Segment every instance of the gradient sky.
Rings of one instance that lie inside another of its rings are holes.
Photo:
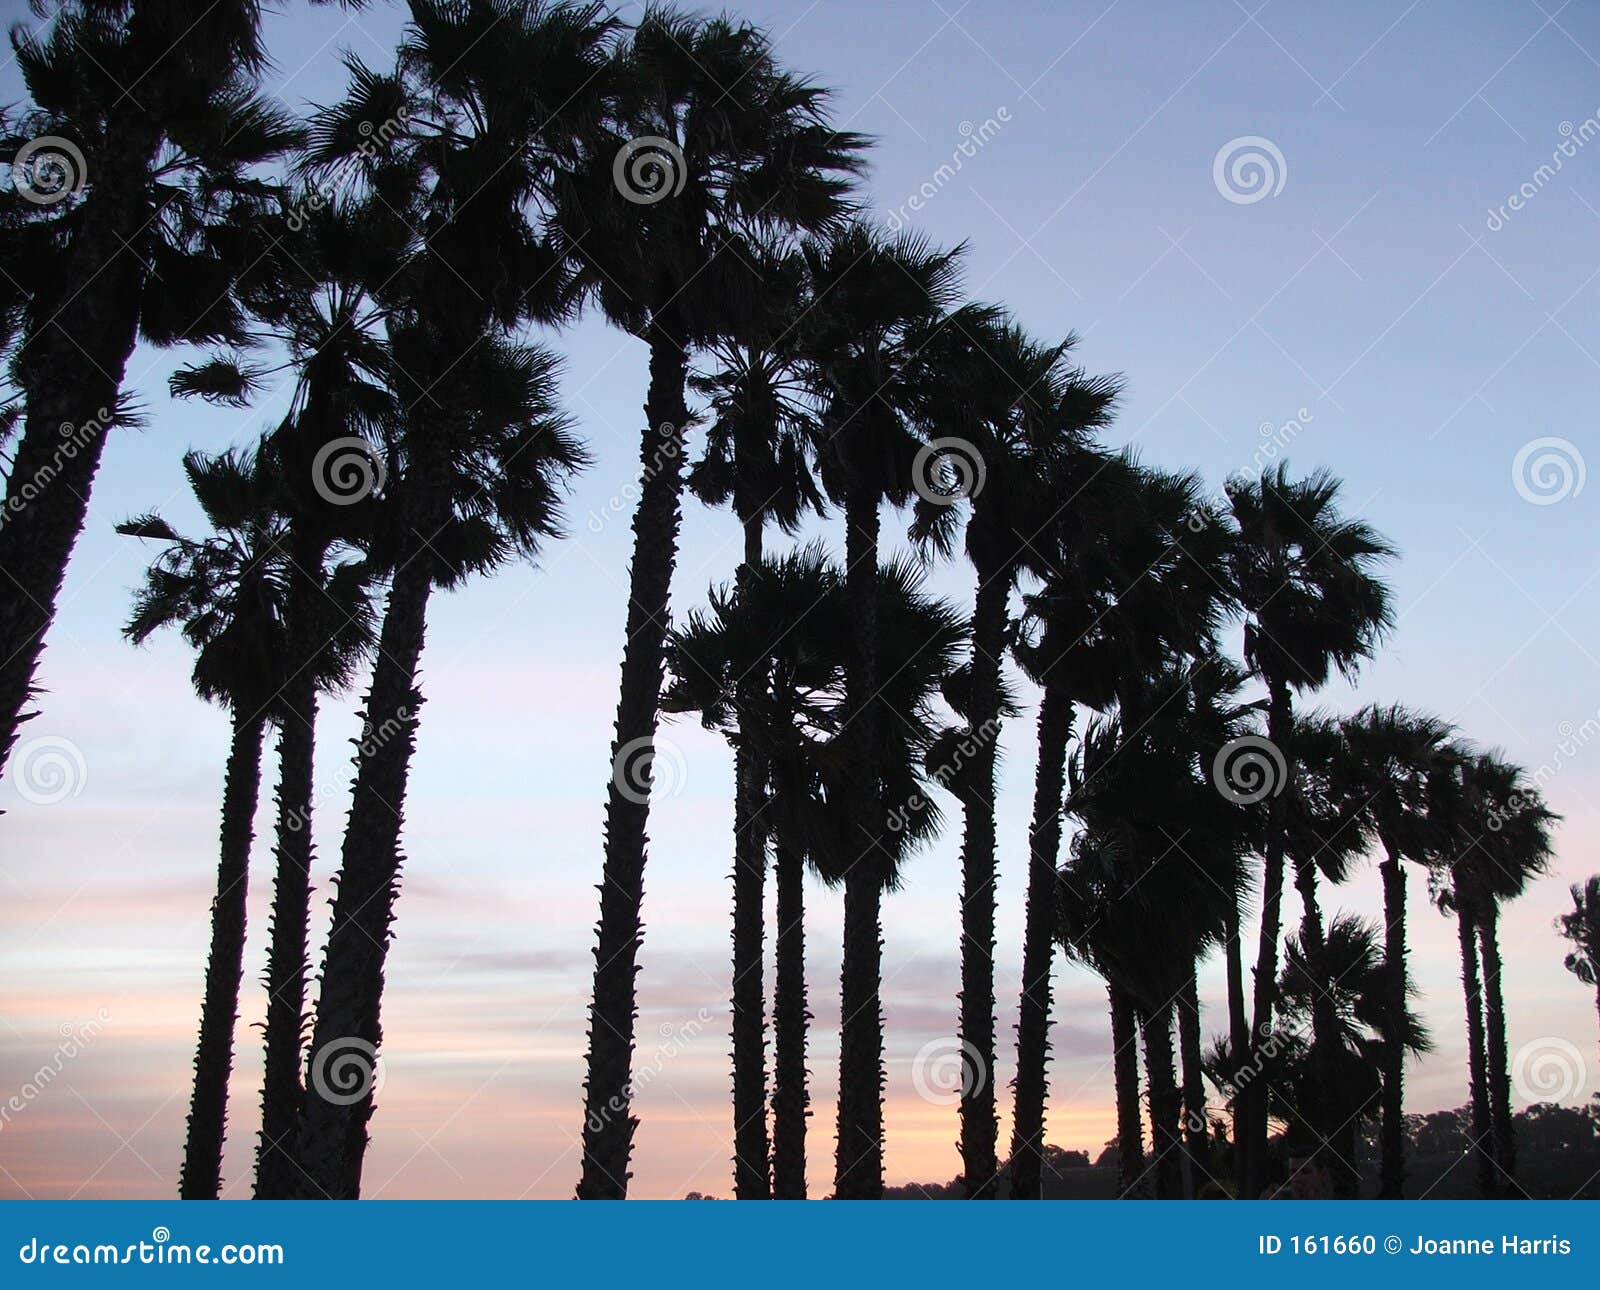
[[[1327,4],[1215,0],[817,2],[738,5],[773,31],[786,62],[838,88],[841,123],[877,135],[868,198],[884,216],[932,185],[912,223],[939,241],[970,240],[969,294],[1005,304],[1043,338],[1077,330],[1086,367],[1127,374],[1127,394],[1110,442],[1134,444],[1153,463],[1200,468],[1216,486],[1278,443],[1298,471],[1326,464],[1348,481],[1347,504],[1398,543],[1396,637],[1352,692],[1331,686],[1329,706],[1400,700],[1436,711],[1531,767],[1558,766],[1547,795],[1564,817],[1557,866],[1504,917],[1511,1050],[1534,1055],[1563,1040],[1583,1056],[1565,1100],[1586,1099],[1597,1083],[1594,995],[1564,971],[1552,926],[1571,882],[1597,868],[1600,677],[1595,521],[1600,484],[1540,506],[1515,485],[1518,450],[1550,435],[1594,456],[1600,311],[1600,14],[1554,0]],[[383,1196],[570,1196],[576,1178],[590,951],[630,540],[623,494],[635,477],[646,356],[640,344],[587,320],[563,336],[565,396],[598,456],[572,497],[573,534],[540,562],[435,599],[421,678],[427,701],[408,802],[405,876],[384,1010],[385,1067],[364,1191]],[[0,1102],[44,1066],[61,1073],[0,1126],[0,1195],[166,1196],[175,1193],[213,880],[227,718],[192,697],[187,650],[174,638],[133,651],[118,634],[147,553],[112,525],[153,506],[192,528],[180,453],[250,442],[282,413],[282,389],[243,413],[173,404],[164,388],[175,356],[140,350],[128,370],[150,425],[111,440],[45,656],[43,713],[24,735],[69,741],[82,757],[77,795],[43,806],[0,784]],[[635,1196],[731,1190],[726,1018],[732,763],[719,739],[681,722],[664,728],[644,910]],[[954,830],[916,862],[885,908],[889,1182],[946,1180],[958,1172],[955,1110],[920,1099],[910,1077],[918,1050],[954,1033],[958,972],[958,841]],[[1090,974],[1059,967],[1049,1140],[1097,1152],[1114,1129],[1104,989]],[[395,5],[355,14],[293,2],[269,19],[270,90],[297,107],[338,93],[342,49],[383,65],[401,23]],[[1407,1077],[1410,1110],[1439,1110],[1467,1099],[1454,927],[1426,906],[1413,874],[1412,967],[1439,1048]],[[1011,1079],[1027,822],[1033,767],[1031,710],[1004,737],[998,980],[1003,1081]],[[829,1189],[836,1076],[839,900],[809,887],[813,1195]],[[250,901],[251,938],[225,1175],[230,1196],[247,1194],[259,1091],[260,972],[271,874],[264,799]],[[317,952],[347,795],[354,703],[329,703],[319,733]],[[730,515],[690,510],[673,595],[681,611],[734,571],[738,537]],[[1213,178],[1219,149],[1254,135],[1283,157],[1274,196],[1230,202]],[[1369,868],[1324,903],[1376,913],[1377,878]],[[1209,1033],[1225,1024],[1219,964],[1201,980]],[[969,601],[970,575],[955,567],[934,574],[938,590]],[[970,136],[987,139],[945,182],[933,177]],[[20,97],[15,66],[0,69],[0,100]],[[1490,217],[1527,183],[1523,209]],[[1559,173],[1536,175],[1568,137]]]

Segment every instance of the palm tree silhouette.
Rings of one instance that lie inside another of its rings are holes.
[[[110,429],[127,422],[119,399],[125,366],[139,338],[158,346],[240,339],[242,319],[232,287],[243,260],[239,233],[265,207],[273,188],[252,173],[294,147],[302,135],[291,117],[254,92],[265,61],[255,3],[221,0],[198,11],[144,0],[59,7],[46,34],[14,28],[11,45],[36,110],[5,130],[10,153],[32,138],[63,138],[79,154],[54,174],[34,160],[34,183],[66,182],[43,202],[8,197],[8,239],[4,255],[5,313],[21,324],[10,361],[26,407],[0,513],[0,562],[17,589],[0,600],[0,773],[12,749],[73,547],[86,521],[91,489]],[[67,192],[91,179],[81,198]]]
[[[843,213],[865,140],[829,126],[827,91],[780,68],[763,31],[728,18],[704,19],[653,6],[614,52],[615,116],[594,138],[586,165],[569,174],[558,219],[561,241],[608,319],[649,346],[650,362],[622,673],[606,811],[605,851],[587,1068],[580,1199],[621,1198],[627,1190],[634,1120],[628,1111],[648,794],[624,789],[635,780],[648,787],[679,525],[688,416],[685,393],[691,351],[738,322],[724,308],[725,299],[754,291],[756,271],[742,256],[747,244],[825,228]],[[769,1194],[762,1082],[742,1078],[736,1115],[741,1197]],[[751,1072],[747,1024],[739,1025],[740,1071]],[[750,1016],[749,1001],[741,997],[740,1023]]]
[[[1268,687],[1267,736],[1293,775],[1293,692],[1320,689],[1335,669],[1349,676],[1369,657],[1392,623],[1388,592],[1375,571],[1394,551],[1367,523],[1342,517],[1337,508],[1339,482],[1325,471],[1292,481],[1285,462],[1258,478],[1231,480],[1228,496],[1239,535],[1231,550],[1232,586],[1246,615],[1244,651],[1246,664]],[[1281,793],[1270,798],[1263,848],[1262,905],[1251,1034],[1270,1034],[1281,922],[1286,799]],[[1243,1090],[1241,1195],[1253,1199],[1263,1187],[1267,1131],[1267,1101],[1261,1082]]]
[[[1342,776],[1360,801],[1367,832],[1376,838],[1384,853],[1380,865],[1384,902],[1385,955],[1392,1015],[1401,1015],[1409,989],[1406,955],[1406,884],[1403,861],[1429,866],[1439,846],[1427,809],[1427,781],[1453,731],[1447,722],[1397,705],[1370,705],[1340,722]],[[1404,1046],[1386,1046],[1380,1138],[1380,1199],[1401,1199],[1405,1183]]]
[[[200,697],[229,707],[234,722],[226,775],[217,892],[212,907],[212,934],[180,1191],[184,1199],[215,1199],[220,1189],[227,1096],[244,947],[249,854],[259,786],[262,741],[266,724],[287,722],[284,700],[289,673],[303,670],[317,689],[343,689],[371,644],[371,613],[365,590],[366,572],[358,563],[343,564],[318,586],[319,601],[327,606],[328,638],[314,656],[300,661],[291,650],[288,608],[296,575],[287,516],[274,507],[280,493],[270,466],[259,458],[231,453],[212,458],[191,452],[183,462],[193,492],[214,532],[199,542],[182,536],[154,512],[117,526],[120,533],[166,544],[147,572],[125,633],[136,645],[164,626],[179,625],[197,655],[192,678]]]
[[[1575,883],[1570,889],[1574,909],[1556,920],[1560,935],[1574,947],[1564,958],[1565,968],[1584,983],[1596,989],[1597,1013],[1600,1013],[1600,875],[1593,875],[1581,886]]]

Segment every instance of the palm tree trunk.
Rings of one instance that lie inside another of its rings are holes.
[[[777,1199],[806,1199],[806,1122],[809,1102],[806,1064],[807,1012],[804,953],[804,856],[779,836],[776,855],[777,919],[774,1008],[773,1177],[774,1194]]]
[[[582,1199],[620,1199],[626,1196],[635,1119],[631,1113],[631,1071],[636,1013],[636,978],[649,807],[650,761],[658,718],[671,583],[676,561],[688,413],[684,401],[687,354],[685,346],[658,331],[651,338],[650,375],[642,449],[643,475],[633,525],[634,542],[626,632],[605,819],[605,841],[585,1088],[582,1171],[576,1194]]]
[[[227,1101],[245,945],[248,875],[254,816],[258,800],[264,721],[260,714],[235,714],[222,806],[221,841],[216,893],[212,906],[212,928],[195,1064],[195,1075],[180,1182],[180,1199],[216,1199],[220,1190]]]
[[[1352,1158],[1354,1146],[1353,1124],[1345,1108],[1349,1100],[1342,1096],[1333,1063],[1340,1040],[1338,1019],[1331,992],[1332,982],[1318,981],[1312,1004],[1313,1022],[1312,1064],[1318,1093],[1306,1111],[1319,1143],[1312,1155],[1328,1170],[1336,1198],[1354,1198],[1359,1192],[1359,1173]],[[1318,897],[1318,873],[1314,861],[1303,859],[1296,861],[1296,886],[1302,901],[1301,948],[1308,962],[1322,970],[1325,963],[1326,938]],[[1349,1150],[1338,1150],[1339,1144],[1348,1140]]]
[[[1155,1193],[1156,1199],[1177,1199],[1181,1192],[1180,1098],[1175,1069],[1173,1046],[1172,1004],[1170,1002],[1145,1018],[1143,1028],[1153,1146]]]
[[[846,598],[855,627],[846,667],[847,730],[844,751],[853,792],[850,804],[861,845],[845,876],[839,1086],[834,1194],[840,1199],[881,1199],[883,1188],[883,1039],[880,995],[881,953],[880,906],[886,875],[877,861],[886,825],[879,768],[877,702],[877,621],[880,496],[863,478],[866,472],[854,463],[846,508]]]
[[[996,748],[1001,724],[999,710],[1000,662],[1004,647],[1009,580],[1004,571],[978,563],[970,691],[967,707],[968,740],[974,751],[959,772],[963,801],[961,987],[959,997],[959,1033],[964,1065],[959,1108],[963,1192],[968,1199],[994,1199],[998,1185],[994,962],[996,905],[995,774]]]
[[[1178,1005],[1178,1027],[1181,1062],[1185,1144],[1184,1161],[1184,1196],[1190,1199],[1196,1198],[1208,1155],[1208,1125],[1205,1105],[1200,1006],[1198,997],[1196,964],[1191,962]]]
[[[295,1189],[302,1198],[356,1199],[379,1072],[376,1063],[382,1036],[380,1012],[386,959],[401,864],[399,837],[422,697],[415,684],[425,636],[427,607],[433,585],[433,559],[423,545],[401,564],[392,578],[364,713],[363,735],[357,750],[351,808],[344,838],[304,1090],[304,1120],[297,1147]],[[442,524],[420,523],[417,531],[431,535]]]
[[[1284,871],[1285,795],[1280,791],[1270,799],[1264,854],[1261,921],[1254,979],[1254,1001],[1250,1055],[1253,1059],[1255,1045],[1271,1033],[1275,1001]],[[1253,1080],[1243,1090],[1246,1114],[1244,1139],[1248,1142],[1241,1198],[1254,1199],[1262,1193],[1266,1180],[1268,1129],[1268,1101],[1265,1081]],[[1290,739],[1293,717],[1288,685],[1275,681],[1270,684],[1268,737],[1283,755],[1290,776],[1294,766]]]
[[[1017,1065],[1011,1157],[1011,1199],[1036,1199],[1042,1197],[1042,1160],[1047,1082],[1056,875],[1062,828],[1066,759],[1074,718],[1073,702],[1059,686],[1046,686],[1038,718],[1039,755],[1029,840],[1030,860],[1026,896],[1022,983],[1017,1030]]]
[[[1498,905],[1493,899],[1484,901],[1478,928],[1482,957],[1487,1040],[1486,1048],[1489,1078],[1492,1139],[1500,1172],[1497,1182],[1502,1191],[1514,1190],[1516,1164],[1506,1021],[1502,981],[1502,963],[1498,943]]]
[[[1132,1197],[1141,1189],[1144,1171],[1144,1151],[1140,1111],[1136,1022],[1131,998],[1114,984],[1108,984],[1113,1048],[1113,1064],[1119,1158],[1118,1196],[1122,1198]]]
[[[1472,1111],[1471,1148],[1475,1156],[1477,1186],[1481,1198],[1494,1198],[1497,1192],[1496,1167],[1491,1145],[1492,1127],[1489,1100],[1482,994],[1474,919],[1469,904],[1459,903],[1456,909],[1467,1022],[1470,1094]],[[1460,898],[1458,879],[1458,903]]]
[[[282,694],[283,717],[279,743],[280,777],[277,799],[276,868],[266,980],[267,996],[261,1129],[256,1164],[256,1198],[283,1199],[297,1194],[294,1155],[304,1097],[301,1066],[305,1030],[310,921],[315,732],[317,714],[316,659],[322,645],[313,631],[323,590],[326,544],[299,534],[294,539],[292,601],[286,607],[292,675]]]
[[[1405,1171],[1404,1078],[1405,1047],[1397,1041],[1385,1044],[1382,1095],[1380,1199],[1401,1199],[1404,1193]],[[1406,882],[1400,856],[1390,848],[1380,868],[1383,887],[1385,919],[1385,975],[1391,1028],[1398,1033],[1398,1024],[1405,1011],[1407,992],[1406,937]]]
[[[765,803],[766,770],[746,727],[747,703],[759,700],[764,678],[753,674],[740,678],[739,731],[735,751],[735,820],[734,824],[732,1038],[735,1163],[735,1195],[737,1199],[770,1199],[771,1191],[767,1126],[763,960],[764,948],[764,898],[767,832],[762,816]],[[743,508],[744,556],[737,580],[747,583],[762,559],[762,523],[759,513]]]
[[[0,508],[0,566],[7,574],[6,593],[0,597],[0,769],[3,773],[33,691],[33,680],[74,546],[87,518],[89,500],[127,364],[135,344],[145,266],[131,246],[150,217],[146,186],[162,133],[155,117],[130,103],[128,111],[110,121],[105,145],[94,153],[92,184],[73,220],[75,229],[52,284],[59,307],[49,307],[44,322],[28,327],[13,359],[14,373],[26,400],[26,413]]]
[[[1228,997],[1230,1049],[1235,1061],[1241,1063],[1248,1060],[1250,1051],[1250,1024],[1247,1016],[1243,980],[1241,920],[1239,896],[1236,892],[1227,903],[1225,914],[1224,942]],[[1248,1171],[1246,1165],[1248,1136],[1245,1132],[1245,1091],[1235,1084],[1231,1110],[1234,1179],[1236,1190],[1242,1187]]]

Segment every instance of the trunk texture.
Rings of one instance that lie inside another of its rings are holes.
[[[1360,1176],[1354,1158],[1354,1127],[1349,1099],[1344,1095],[1337,1069],[1339,1022],[1330,989],[1318,988],[1313,999],[1313,1038],[1311,1057],[1317,1092],[1308,1115],[1318,1144],[1312,1154],[1315,1161],[1328,1171],[1335,1198],[1350,1199],[1358,1195]],[[1314,862],[1300,859],[1295,866],[1296,886],[1302,901],[1301,951],[1321,971],[1325,962],[1326,938],[1318,897],[1318,872]]]
[[[1405,1176],[1404,1074],[1405,1048],[1397,1042],[1386,1045],[1384,1057],[1380,1138],[1380,1199],[1402,1199],[1404,1192]],[[1380,867],[1383,887],[1385,918],[1385,962],[1389,1012],[1393,1025],[1404,1013],[1407,988],[1406,942],[1406,881],[1400,857],[1391,849]]]
[[[433,579],[432,560],[424,546],[401,565],[392,579],[364,714],[363,735],[357,751],[351,809],[345,833],[304,1091],[304,1119],[298,1140],[295,1185],[300,1198],[352,1199],[358,1197],[375,1091],[381,1076],[377,1063],[382,1037],[380,1011],[386,961],[401,864],[399,841],[409,771],[422,699],[415,685]],[[418,528],[426,533],[438,528],[424,523]]]
[[[1047,687],[1042,698],[1038,721],[1039,753],[1030,836],[1030,860],[1026,893],[1022,984],[1017,1031],[1017,1066],[1011,1158],[1011,1199],[1039,1199],[1042,1195],[1042,1155],[1044,1144],[1053,955],[1054,947],[1055,886],[1062,827],[1066,759],[1074,718],[1072,701],[1060,687]]]
[[[245,944],[248,874],[254,815],[258,801],[264,722],[259,714],[236,714],[225,779],[217,886],[212,908],[212,929],[195,1065],[195,1076],[180,1183],[180,1199],[217,1199],[220,1189],[227,1102]]]
[[[1485,900],[1478,927],[1482,958],[1487,1039],[1486,1048],[1489,1075],[1492,1140],[1499,1168],[1498,1183],[1502,1192],[1516,1194],[1520,1190],[1515,1186],[1516,1170],[1514,1124],[1512,1112],[1506,1020],[1502,982],[1502,963],[1498,943],[1498,905],[1492,900]]]
[[[1178,1024],[1182,1077],[1182,1098],[1184,1110],[1184,1195],[1191,1200],[1196,1197],[1203,1178],[1210,1178],[1206,1163],[1208,1156],[1208,1126],[1205,1103],[1200,1009],[1195,965],[1191,963],[1178,1006]]]
[[[1228,902],[1226,913],[1225,942],[1225,959],[1227,979],[1230,1047],[1236,1061],[1247,1060],[1250,1050],[1250,1023],[1247,1015],[1243,979],[1241,921],[1238,896]],[[1234,1178],[1236,1191],[1242,1188],[1246,1173],[1245,1093],[1236,1084],[1232,1099],[1231,1118]]]
[[[606,810],[604,854],[587,1059],[582,1173],[576,1192],[579,1199],[621,1199],[626,1197],[633,1135],[637,1123],[631,1113],[631,1068],[635,1033],[637,953],[642,939],[642,899],[649,807],[650,766],[659,711],[672,575],[676,564],[688,416],[684,396],[687,355],[683,345],[658,333],[652,338],[642,451],[643,476],[633,524],[634,542],[626,632]]]
[[[807,1194],[806,1171],[806,1124],[809,1102],[806,1061],[807,1026],[811,1016],[807,1010],[804,951],[804,856],[779,838],[776,861],[777,921],[774,1008],[773,1179],[776,1199],[805,1199]]]
[[[1490,1112],[1482,994],[1474,919],[1469,905],[1458,904],[1457,917],[1468,1035],[1469,1077],[1472,1113],[1471,1148],[1475,1158],[1477,1187],[1481,1197],[1488,1199],[1497,1195],[1496,1165],[1492,1149],[1492,1124]]]
[[[1119,1156],[1118,1195],[1130,1199],[1141,1191],[1144,1170],[1144,1153],[1140,1107],[1136,1022],[1132,1002],[1125,993],[1113,985],[1108,985],[1112,1029],[1114,1078]]]
[[[999,708],[1000,664],[1004,646],[1009,580],[1001,570],[979,566],[975,604],[970,696],[966,715],[971,752],[958,771],[963,801],[961,986],[959,996],[959,1021],[963,1068],[959,1109],[963,1191],[968,1199],[994,1199],[998,1187],[994,952],[996,911],[995,766],[1000,723]]]
[[[1155,1196],[1162,1200],[1179,1198],[1182,1187],[1180,1123],[1181,1113],[1173,1050],[1172,1004],[1168,1004],[1146,1018],[1143,1026],[1153,1147]]]

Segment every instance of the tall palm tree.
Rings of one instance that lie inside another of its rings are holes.
[[[843,1200],[881,1197],[883,1042],[879,987],[881,972],[880,901],[888,876],[881,862],[890,832],[884,771],[872,759],[888,734],[879,685],[889,674],[878,657],[877,576],[883,503],[905,506],[914,496],[916,458],[922,444],[916,419],[930,376],[921,354],[957,296],[960,252],[935,250],[915,236],[887,239],[864,223],[854,222],[825,238],[807,240],[802,249],[817,305],[805,316],[804,347],[819,406],[822,442],[819,465],[828,496],[843,508],[846,523],[845,576],[852,617],[843,745],[851,784],[846,800],[861,861],[844,875],[846,924],[841,986],[843,1001],[835,1192]]]
[[[958,707],[968,727],[954,737],[969,745],[963,777],[960,1034],[964,1070],[960,1106],[963,1191],[969,1199],[992,1199],[998,1187],[993,954],[997,868],[995,834],[995,771],[1006,703],[1002,667],[1010,621],[1009,598],[1024,572],[1047,573],[1041,539],[1064,504],[1057,487],[1069,454],[1087,444],[1090,433],[1109,422],[1118,382],[1087,377],[1066,364],[1075,336],[1053,346],[1037,343],[1001,313],[979,309],[964,310],[939,331],[924,354],[939,377],[928,388],[928,428],[948,453],[928,458],[913,536],[943,554],[954,545],[957,514],[968,509],[963,545],[976,577],[972,656],[961,680]]]
[[[1376,837],[1384,855],[1380,863],[1384,902],[1385,956],[1392,1014],[1399,1016],[1409,989],[1406,959],[1406,884],[1404,861],[1428,866],[1438,848],[1427,810],[1427,783],[1452,729],[1441,719],[1400,707],[1371,705],[1340,722],[1342,775],[1360,801],[1369,832]],[[1405,1180],[1404,1047],[1386,1047],[1380,1137],[1380,1199],[1402,1198]]]
[[[1037,541],[1050,567],[1041,590],[1025,599],[1025,616],[1012,650],[1023,672],[1043,688],[1038,724],[1039,755],[1031,828],[1017,1050],[1018,1064],[1011,1158],[1013,1199],[1038,1197],[1043,1146],[1056,871],[1067,760],[1076,704],[1103,711],[1116,702],[1123,673],[1153,673],[1170,654],[1198,657],[1227,607],[1220,557],[1226,534],[1219,517],[1201,502],[1197,478],[1146,471],[1130,454],[1109,454],[1089,444],[1069,449],[1056,483],[1061,496],[1071,499]]]
[[[585,1094],[581,1198],[620,1198],[626,1194],[634,1121],[628,1110],[649,795],[626,787],[636,782],[648,787],[677,544],[689,415],[685,394],[691,351],[727,329],[726,300],[758,291],[759,275],[741,255],[742,246],[825,228],[846,210],[850,179],[860,166],[864,139],[829,126],[828,91],[781,68],[763,31],[729,18],[705,19],[651,7],[614,54],[614,117],[591,143],[587,165],[570,173],[558,220],[562,242],[608,319],[649,346],[650,362],[622,673],[606,811],[605,850]],[[748,1085],[739,1106],[741,1196],[766,1195],[765,1123],[753,1110]]]
[[[1238,532],[1231,554],[1233,591],[1245,613],[1245,662],[1268,690],[1267,736],[1293,775],[1293,692],[1318,690],[1335,670],[1350,676],[1371,654],[1393,623],[1388,591],[1377,575],[1378,567],[1395,552],[1368,524],[1341,516],[1337,506],[1340,485],[1333,476],[1320,470],[1301,480],[1290,479],[1286,462],[1254,479],[1234,479],[1229,486],[1230,507]],[[1262,906],[1251,1035],[1271,1033],[1281,919],[1287,798],[1281,793],[1270,797],[1263,846]],[[1258,1082],[1244,1089],[1242,1133],[1242,1195],[1253,1199],[1263,1188],[1267,1134],[1267,1104],[1264,1086]]]
[[[234,729],[226,773],[217,890],[212,906],[212,934],[180,1191],[184,1199],[215,1199],[220,1189],[227,1096],[244,947],[249,854],[259,786],[262,740],[268,722],[283,723],[285,679],[294,668],[285,609],[294,575],[287,518],[274,508],[277,491],[268,466],[257,457],[228,454],[213,458],[191,453],[183,460],[189,483],[215,535],[199,540],[185,538],[154,512],[118,525],[119,532],[165,545],[147,572],[125,635],[138,644],[163,627],[178,624],[197,654],[192,677],[200,697],[229,707]],[[365,592],[365,572],[359,564],[345,564],[318,588],[333,627],[327,645],[308,665],[314,685],[325,689],[345,686],[371,641],[371,616]]]
[[[1574,947],[1564,958],[1565,968],[1584,983],[1596,989],[1597,1013],[1600,1013],[1600,875],[1593,875],[1581,886],[1575,883],[1570,889],[1574,909],[1557,920],[1560,935]]]
[[[704,503],[733,505],[745,542],[735,584],[745,585],[762,562],[764,531],[769,520],[791,534],[807,511],[822,513],[825,505],[812,471],[816,421],[805,399],[796,328],[809,303],[802,260],[796,252],[748,246],[765,289],[725,322],[726,332],[706,345],[710,370],[691,377],[691,386],[709,398],[711,412],[704,454],[689,473],[688,486]],[[767,1195],[763,961],[763,905],[768,827],[760,806],[768,776],[757,742],[743,727],[746,712],[763,687],[767,659],[757,657],[737,678],[746,692],[736,712],[732,994],[733,1076],[737,1196],[758,1198]],[[803,901],[803,870],[792,857],[786,868],[778,940],[784,956],[780,970],[792,970],[801,931],[797,901]],[[774,1195],[804,1193],[802,1118],[798,1160],[792,1128],[783,1152],[773,1145],[773,1174],[782,1166],[784,1180],[770,1179]],[[786,1085],[794,1087],[793,1044],[786,1046]],[[794,1098],[788,1089],[782,1103],[792,1109]],[[784,1000],[793,1016],[792,989]],[[799,1069],[803,1099],[803,1052]]]
[[[561,496],[587,456],[556,404],[554,355],[514,339],[526,321],[550,322],[571,314],[572,286],[545,231],[556,180],[604,108],[606,52],[614,22],[593,6],[415,0],[395,73],[377,73],[352,60],[348,98],[313,115],[309,167],[313,177],[338,166],[401,214],[414,234],[383,291],[399,414],[370,549],[391,580],[364,719],[308,1065],[304,1123],[296,1144],[296,1185],[303,1196],[356,1196],[370,1119],[385,964],[400,866],[399,833],[421,697],[416,684],[430,594],[536,550],[561,530]],[[370,121],[407,120],[407,129],[375,143]],[[355,1092],[327,1084],[330,1069],[360,1075]],[[355,1066],[334,1061],[339,1053],[354,1054]]]
[[[0,561],[17,587],[0,601],[0,772],[15,742],[73,546],[86,520],[91,489],[109,432],[127,419],[117,414],[125,366],[139,338],[158,346],[239,338],[241,317],[231,286],[244,261],[240,231],[264,206],[272,189],[255,172],[297,144],[301,134],[293,120],[254,92],[262,64],[257,5],[249,0],[224,0],[198,9],[151,0],[79,0],[59,5],[47,32],[14,28],[11,44],[33,109],[7,122],[0,150],[17,162],[22,182],[7,196],[8,235],[0,276],[0,306],[21,325],[10,363],[25,406],[0,516]]]

